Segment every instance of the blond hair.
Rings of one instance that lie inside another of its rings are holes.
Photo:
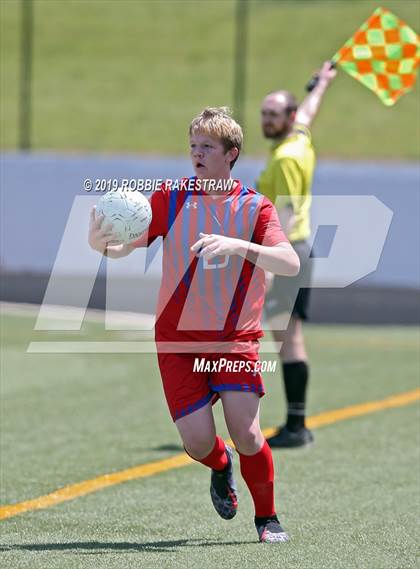
[[[240,126],[231,116],[231,110],[227,107],[206,107],[199,115],[192,120],[189,129],[189,135],[199,134],[203,134],[220,139],[226,153],[233,148],[237,148],[240,153],[243,142],[243,133]],[[239,156],[230,162],[231,169]]]

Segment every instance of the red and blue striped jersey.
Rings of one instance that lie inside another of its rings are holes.
[[[149,245],[159,236],[163,237],[162,279],[158,302],[155,332],[157,342],[233,342],[241,340],[254,340],[263,335],[260,324],[265,293],[265,278],[264,271],[249,261],[237,255],[216,257],[210,260],[199,257],[190,248],[199,238],[200,233],[217,234],[241,239],[269,246],[274,246],[287,240],[281,228],[277,213],[272,203],[261,194],[236,181],[231,190],[215,197],[199,189],[168,189],[163,186],[161,190],[154,192],[151,198],[152,220],[147,233],[132,244],[139,247]]]

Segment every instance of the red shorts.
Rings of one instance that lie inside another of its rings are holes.
[[[258,342],[252,342],[255,346],[255,350],[246,353],[194,354],[184,353],[180,354],[168,353],[158,353],[158,360],[166,399],[172,417],[174,421],[195,411],[206,405],[209,401],[216,402],[220,391],[240,391],[257,393],[260,397],[264,395],[264,386],[259,367]]]

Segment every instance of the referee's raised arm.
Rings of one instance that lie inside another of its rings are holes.
[[[314,88],[305,98],[297,109],[295,121],[299,124],[310,127],[318,112],[325,93],[330,83],[336,76],[337,72],[335,68],[331,66],[331,62],[327,61],[323,65],[321,69],[317,74],[318,80]]]

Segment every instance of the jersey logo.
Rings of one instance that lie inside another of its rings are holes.
[[[191,209],[189,208],[197,209],[198,205],[197,202],[187,202],[186,207],[186,209]]]
[[[224,268],[228,265],[229,261],[229,256],[224,254],[224,258],[223,262],[219,263],[212,264],[208,259],[204,258],[203,259],[203,268],[208,270],[209,269],[220,269]]]

